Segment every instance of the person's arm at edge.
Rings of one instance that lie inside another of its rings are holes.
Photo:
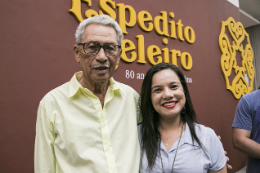
[[[45,105],[41,102],[38,109],[36,127],[35,147],[34,156],[34,172],[37,173],[49,172],[50,173],[55,173],[55,156],[53,152],[53,143],[55,136],[53,133],[53,127],[46,114],[46,110]]]
[[[260,159],[260,144],[251,139],[250,140],[251,131],[246,130],[232,127],[232,135],[233,147],[250,156],[255,158]]]

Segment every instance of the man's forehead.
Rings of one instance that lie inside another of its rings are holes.
[[[114,28],[113,27],[100,24],[89,24],[85,29],[84,34],[82,38],[83,43],[84,42],[88,42],[92,41],[100,43],[101,42],[113,43],[117,44],[117,34]]]

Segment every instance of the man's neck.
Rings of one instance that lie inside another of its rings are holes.
[[[107,90],[109,85],[109,81],[108,81],[104,83],[94,83],[93,81],[93,83],[88,80],[85,79],[83,75],[82,75],[77,78],[77,79],[84,89],[85,88],[86,88],[90,90],[93,94],[99,98],[103,108],[104,104],[104,101]]]

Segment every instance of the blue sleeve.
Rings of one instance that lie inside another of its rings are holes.
[[[221,169],[226,165],[227,159],[224,153],[224,150],[221,142],[213,130],[209,128],[207,136],[209,144],[208,142],[208,146],[209,145],[207,148],[210,159],[210,163],[209,168],[210,171],[217,171]]]
[[[250,109],[250,103],[244,98],[246,97],[242,97],[240,100],[236,109],[236,111],[234,119],[232,126],[233,127],[242,129],[250,131],[252,130],[252,119],[251,114],[252,116],[252,109]]]

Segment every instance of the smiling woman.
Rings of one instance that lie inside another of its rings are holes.
[[[171,173],[173,172],[183,173],[181,172],[204,173],[211,172],[226,173],[226,158],[224,154],[224,150],[221,143],[213,130],[197,123],[196,116],[191,100],[185,78],[180,70],[174,65],[165,63],[161,63],[152,67],[147,73],[144,79],[141,92],[141,113],[143,117],[143,121],[141,125],[139,125],[139,138],[142,150],[141,167],[141,171],[144,173],[167,172]]]

